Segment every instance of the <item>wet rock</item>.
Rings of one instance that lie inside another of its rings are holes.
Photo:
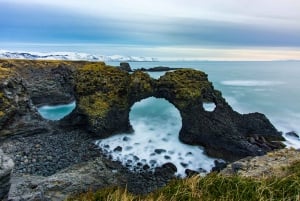
[[[149,170],[150,168],[150,166],[146,164],[146,165],[143,166],[143,170]]]
[[[154,152],[158,154],[165,153],[167,151],[164,149],[155,149]]]
[[[174,68],[162,66],[158,66],[156,67],[149,68],[145,69],[147,68],[142,68],[138,69],[138,70],[150,72],[158,72],[169,71],[174,70],[178,70],[181,68]]]
[[[148,162],[152,165],[156,164],[158,162],[155,160],[151,160]]]
[[[124,71],[128,72],[132,72],[132,70],[129,63],[125,62],[121,62],[120,65],[120,67],[119,68]]]
[[[199,174],[199,172],[189,169],[185,169],[185,175],[186,173],[187,177],[191,177]]]
[[[122,151],[122,147],[120,146],[118,146],[112,151],[117,152],[121,152]]]
[[[134,155],[133,158],[134,161],[138,161],[139,159],[140,158]]]
[[[186,168],[188,165],[189,164],[185,163],[182,162],[180,163],[182,167]]]
[[[160,167],[156,168],[156,171],[160,172],[160,171],[164,172],[168,172],[168,174],[170,174],[175,175],[173,174],[177,172],[177,168],[173,163],[169,162],[164,164]]]
[[[216,160],[214,161],[215,167],[212,168],[212,172],[213,171],[219,172],[225,168],[226,168],[227,164],[228,163],[217,161],[219,160]]]
[[[123,141],[127,141],[126,142],[130,140],[130,138],[126,136],[124,138],[123,136]]]
[[[201,168],[199,168],[198,171],[200,173],[207,173],[207,171],[205,169]]]
[[[88,189],[93,190],[109,186],[119,185],[123,183],[119,178],[121,178],[120,173],[111,171],[106,166],[100,158],[98,158],[86,163],[75,165],[64,170],[60,172],[48,177],[38,176],[27,176],[13,177],[10,192],[9,190],[8,200],[19,200],[20,197],[23,200],[65,200],[68,196],[73,195],[76,193],[84,192]]]
[[[288,132],[287,131],[286,136],[297,138],[299,139],[299,135],[294,131],[290,131],[292,132]]]

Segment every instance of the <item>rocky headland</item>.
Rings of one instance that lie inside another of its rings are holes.
[[[129,120],[130,107],[136,102],[149,97],[165,98],[179,110],[182,118],[182,127],[179,134],[179,139],[184,143],[203,146],[208,155],[221,158],[227,161],[234,161],[249,156],[256,156],[263,155],[272,150],[282,148],[283,137],[262,113],[240,114],[234,111],[222,96],[221,92],[215,90],[205,73],[191,69],[180,69],[167,73],[158,79],[153,79],[146,73],[139,70],[130,74],[126,70],[106,65],[102,62],[66,61],[0,60],[0,146],[6,157],[10,157],[15,163],[12,174],[10,191],[8,195],[10,200],[46,200],[54,197],[60,200],[73,193],[98,188],[110,186],[127,186],[128,190],[139,193],[147,193],[167,183],[172,177],[176,169],[170,164],[166,164],[152,173],[146,171],[138,174],[130,172],[117,163],[109,160],[94,145],[95,139],[104,138],[122,132],[133,132]],[[71,114],[59,121],[46,121],[37,113],[37,107],[43,105],[53,105],[70,102],[76,100],[76,108]],[[217,107],[212,111],[205,111],[203,103],[213,103]]]

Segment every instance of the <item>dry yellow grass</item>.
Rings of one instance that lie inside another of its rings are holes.
[[[84,194],[77,195],[67,200],[84,201],[162,201],[186,201],[200,201],[198,200],[211,201],[219,200],[221,201],[238,200],[242,201],[249,200],[255,201],[260,200],[262,201],[267,200],[287,200],[300,201],[300,162],[296,162],[289,166],[286,172],[286,174],[279,177],[263,178],[253,178],[238,176],[226,176],[214,173],[210,174],[205,177],[196,176],[185,179],[177,179],[172,181],[165,187],[159,190],[144,196],[131,194],[126,189],[116,188],[109,188],[100,190],[94,193],[92,192],[88,192]]]

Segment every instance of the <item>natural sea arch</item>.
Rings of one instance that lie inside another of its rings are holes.
[[[98,141],[97,143],[104,153],[114,160],[120,161],[125,166],[134,171],[152,171],[157,167],[167,163],[171,163],[175,165],[177,169],[176,175],[180,176],[184,176],[187,169],[193,170],[198,172],[205,171],[210,171],[214,164],[214,159],[207,157],[203,152],[203,148],[198,146],[193,146],[182,143],[179,139],[179,132],[182,126],[182,120],[179,112],[176,107],[163,98],[158,98],[150,97],[135,103],[132,107],[129,116],[131,126],[132,125],[134,132],[130,134],[120,134],[104,139]]]
[[[165,129],[167,129],[167,127],[172,127],[172,130],[174,134],[178,135],[180,130],[182,126],[182,120],[179,112],[176,107],[163,98],[158,98],[150,97],[135,103],[131,108],[131,110],[129,116],[130,122],[134,129],[134,130],[138,129],[137,124],[143,122],[144,124],[156,126],[160,125],[160,126],[164,125]]]
[[[131,74],[113,67],[92,63],[84,66],[77,71],[75,82],[75,96],[78,103],[73,116],[72,114],[73,119],[82,119],[76,124],[84,122],[85,127],[92,133],[102,138],[110,137],[110,136],[131,130],[129,115],[131,107],[137,102],[148,97],[164,98],[176,107],[180,112],[182,120],[182,126],[179,133],[179,138],[181,142],[192,145],[199,145],[205,147],[207,155],[223,158],[227,160],[234,160],[251,155],[261,155],[272,149],[282,145],[273,143],[274,140],[281,140],[282,138],[279,133],[263,114],[255,113],[242,115],[233,110],[222,96],[221,92],[215,89],[205,73],[191,69],[181,69],[173,72],[169,72],[157,79],[151,78],[148,74],[141,71],[136,71]],[[259,143],[251,143],[248,139],[254,135],[259,135],[274,145],[267,147]]]

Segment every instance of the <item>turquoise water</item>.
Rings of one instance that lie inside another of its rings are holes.
[[[59,120],[61,119],[72,112],[75,108],[76,105],[75,100],[74,102],[67,104],[65,104],[53,106],[46,105],[38,108],[38,111],[43,118],[50,120]]]

